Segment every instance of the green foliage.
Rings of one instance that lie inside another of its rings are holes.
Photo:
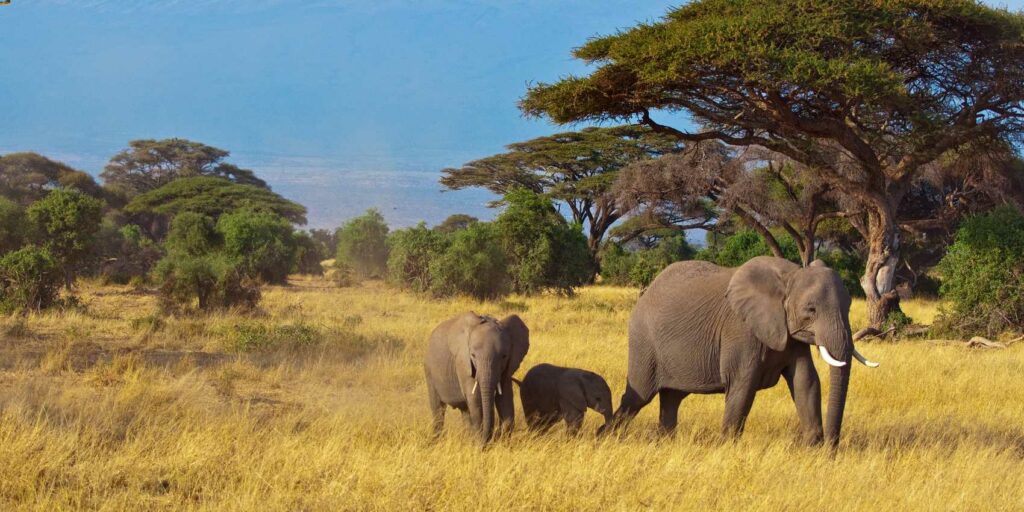
[[[468,295],[478,299],[495,299],[507,293],[509,289],[508,267],[498,234],[492,223],[477,223],[453,234],[448,248],[437,258],[430,262],[429,268],[431,292],[438,296]]]
[[[388,227],[379,211],[375,209],[370,209],[363,215],[350,220],[337,231],[337,237],[338,243],[336,260],[348,265],[363,277],[383,277],[387,270],[388,252],[387,241]]]
[[[661,238],[653,247],[632,251],[627,250],[618,243],[607,243],[602,252],[601,265],[601,274],[603,282],[610,284],[646,287],[666,267],[675,262],[694,258],[695,251],[687,242],[684,234],[679,233]]]
[[[479,222],[479,219],[473,216],[465,214],[453,214],[449,216],[442,222],[433,228],[435,230],[442,233],[450,233],[464,229],[477,222]]]
[[[13,153],[0,156],[0,195],[21,205],[26,206],[45,197],[52,189],[74,189],[95,198],[104,198],[104,192],[89,174],[74,169],[62,163],[51,160],[39,154],[26,152],[24,153]]]
[[[223,240],[223,251],[231,259],[239,263],[241,272],[247,276],[257,278],[267,283],[278,284],[286,283],[288,274],[294,263],[296,245],[291,224],[286,220],[272,213],[247,211],[244,210],[225,214],[217,221],[217,229]]]
[[[90,252],[101,223],[103,202],[76,190],[55,189],[51,191],[47,196],[31,205],[26,211],[28,220],[37,231],[37,236],[41,245],[52,255],[64,273],[66,285],[70,285],[75,276],[86,264],[85,258]]]
[[[155,271],[160,287],[162,303],[165,309],[172,310],[190,306],[195,303],[199,310],[209,311],[234,307],[251,308],[257,304],[260,294],[258,285],[245,276],[241,263],[221,253],[212,253],[198,256],[177,252],[169,254],[157,264]]]
[[[698,253],[696,257],[726,267],[738,267],[753,257],[760,256],[772,255],[771,249],[761,236],[753,230],[747,229],[742,229],[720,241],[715,245],[710,245]],[[788,235],[776,233],[775,237],[779,244],[786,259],[799,263],[800,259],[799,252],[794,241]]]
[[[158,246],[144,234],[139,226],[130,223],[118,229],[111,221],[105,221],[97,235],[96,252],[96,259],[99,263],[98,273],[107,283],[128,284],[134,280],[143,281],[163,254]]]
[[[226,213],[242,210],[246,210],[273,213],[297,224],[305,224],[306,210],[303,206],[288,200],[266,188],[250,184],[238,183],[219,177],[200,176],[176,179],[160,187],[134,197],[124,208],[125,212],[131,214],[158,214],[172,217],[185,212],[199,213],[215,219]]]
[[[956,240],[938,266],[942,279],[941,294],[952,303],[951,308],[943,311],[938,322],[939,329],[967,335],[982,332],[990,336],[1006,330],[1021,330],[1024,325],[1024,215],[1009,206],[967,219],[957,231]]]
[[[216,230],[214,219],[200,213],[192,212],[185,212],[176,216],[172,222],[170,230],[164,244],[167,252],[189,256],[200,256],[210,253],[220,246],[222,242],[220,235]]]
[[[299,274],[320,276],[325,272],[321,263],[324,259],[319,244],[312,238],[310,234],[302,231],[296,231],[293,235],[295,246],[295,253],[292,271]]]
[[[534,293],[547,289],[551,289],[571,295],[573,287],[589,282],[593,275],[593,263],[586,240],[578,225],[570,225],[555,209],[550,199],[523,189],[517,189],[504,197],[507,206],[494,223],[509,265],[512,291],[523,293]]]
[[[113,156],[101,175],[107,185],[128,197],[132,197],[161,187],[179,178],[202,176],[220,177],[237,183],[264,188],[268,188],[265,182],[256,177],[253,172],[222,161],[230,155],[226,151],[200,143],[177,138],[158,140],[136,140],[129,142],[129,147]]]
[[[29,246],[0,257],[0,312],[5,314],[20,311],[37,311],[52,306],[57,300],[62,278],[59,263],[46,249]]]
[[[858,254],[836,249],[827,251],[818,251],[817,258],[821,260],[830,268],[837,272],[850,295],[856,297],[864,297],[864,291],[860,283],[860,278],[864,272],[864,261]]]
[[[18,204],[1,196],[0,199],[0,255],[18,249],[25,243],[28,236],[26,232],[25,213]]]
[[[449,231],[430,230],[423,222],[414,227],[394,231],[388,238],[389,253],[387,267],[387,282],[420,292],[430,290],[430,263],[445,251],[449,244],[448,233],[461,231],[474,224],[475,220],[457,229]]]

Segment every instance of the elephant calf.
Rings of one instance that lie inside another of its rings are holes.
[[[573,435],[577,434],[582,424],[585,412],[589,408],[603,415],[607,426],[612,418],[611,391],[605,380],[598,374],[585,370],[555,366],[550,364],[540,364],[531,369],[520,384],[520,396],[527,424],[530,428],[545,431],[560,420],[565,420],[568,432]]]
[[[435,436],[439,435],[443,427],[446,406],[461,410],[473,426],[479,430],[482,444],[491,439],[494,428],[494,413],[496,407],[503,431],[510,432],[514,421],[514,409],[512,385],[512,376],[519,367],[529,348],[529,330],[517,315],[510,315],[501,321],[469,311],[439,324],[430,335],[424,367]]]

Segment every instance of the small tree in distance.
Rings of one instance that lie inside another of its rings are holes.
[[[85,264],[101,222],[103,203],[99,200],[74,190],[57,189],[50,192],[47,196],[33,204],[27,210],[27,218],[38,230],[36,234],[42,247],[46,248],[56,261],[63,273],[65,287],[70,289],[77,274]]]
[[[370,208],[364,215],[351,219],[338,229],[336,236],[338,241],[336,258],[338,262],[349,266],[363,277],[384,277],[386,272],[388,255],[387,236],[389,229],[381,213],[376,209]]]

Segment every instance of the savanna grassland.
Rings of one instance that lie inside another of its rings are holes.
[[[421,360],[428,333],[438,321],[467,309],[498,315],[517,312],[531,328],[532,346],[519,375],[540,362],[579,366],[605,375],[617,400],[623,389],[626,366],[626,323],[637,294],[633,288],[586,287],[574,298],[547,296],[481,304],[467,300],[434,300],[392,290],[374,282],[340,290],[318,280],[293,280],[291,287],[266,287],[259,314],[179,318],[158,316],[155,296],[125,288],[81,284],[82,310],[3,319],[0,328],[0,509],[437,510],[566,510],[847,509],[1008,510],[1024,508],[1024,342],[1002,350],[975,350],[951,341],[863,342],[860,351],[883,364],[879,369],[854,368],[841,445],[836,453],[797,444],[797,416],[783,384],[758,394],[743,438],[723,443],[717,434],[724,403],[720,395],[688,397],[682,404],[678,435],[666,439],[655,434],[657,404],[650,405],[620,437],[597,441],[589,435],[599,424],[596,415],[587,416],[586,437],[567,439],[561,426],[546,436],[531,436],[520,423],[514,435],[481,452],[457,413],[451,410],[443,439],[431,443]],[[910,301],[903,308],[918,321],[929,322],[936,304]],[[853,324],[862,323],[863,307],[855,307]]]

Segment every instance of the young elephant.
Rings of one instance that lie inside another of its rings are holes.
[[[430,336],[424,365],[430,406],[433,414],[434,435],[439,435],[443,427],[446,406],[458,409],[468,416],[472,426],[480,431],[481,443],[485,444],[491,439],[494,428],[494,412],[496,407],[503,432],[511,432],[514,420],[514,409],[512,385],[512,376],[519,367],[529,348],[529,330],[518,316],[511,315],[500,321],[471,312],[467,312],[439,324]]]
[[[560,367],[549,364],[541,364],[530,369],[520,384],[520,396],[527,425],[532,429],[546,431],[559,420],[565,420],[568,432],[573,435],[577,434],[582,424],[586,409],[590,408],[604,416],[607,426],[612,418],[611,391],[605,380],[597,374],[586,370]],[[606,427],[602,427],[597,433],[601,433]]]

